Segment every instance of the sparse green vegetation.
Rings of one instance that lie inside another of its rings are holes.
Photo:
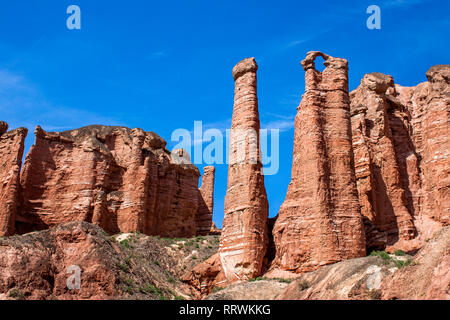
[[[292,279],[278,278],[274,278],[274,280],[276,280],[282,283],[291,283],[292,281]]]
[[[224,288],[217,286],[215,286],[212,291],[214,292],[212,293],[218,292],[224,289]]]
[[[128,285],[127,285],[125,289],[128,294],[133,295],[134,293],[134,291],[132,287]]]
[[[400,269],[400,268],[410,265],[412,261],[411,259],[406,260],[408,261],[397,260],[395,261],[396,267]]]
[[[131,248],[131,246],[129,242],[129,239],[125,239],[121,241],[120,240],[120,244],[126,248],[129,249]]]
[[[174,300],[184,300],[186,299],[182,296],[175,295],[174,298]]]
[[[382,258],[384,260],[392,260],[391,256],[386,252],[384,251],[372,251],[370,254],[370,256],[378,256]]]
[[[195,242],[196,240],[197,242],[207,240],[202,236],[198,236],[195,238]]]
[[[264,278],[262,277],[256,277],[258,278],[253,278],[248,280],[248,282],[251,282],[264,280]]]
[[[370,298],[373,300],[381,300],[381,294],[380,290],[371,290],[369,293]]]
[[[303,281],[300,281],[298,285],[300,289],[300,291],[307,290],[305,289],[309,288],[309,285],[307,281],[305,280],[301,280]]]
[[[167,279],[168,282],[170,283],[174,283],[177,281],[172,277],[170,275]]]
[[[17,300],[23,300],[24,298],[24,294],[18,289],[12,289],[9,293],[9,297],[13,298]]]
[[[397,250],[393,253],[397,256],[405,256],[406,253],[403,251],[401,250]]]
[[[143,287],[140,287],[139,290],[141,293],[154,294],[158,296],[159,300],[167,300],[167,299],[164,295],[164,291],[158,288],[152,284],[147,284]]]
[[[129,265],[125,263],[120,263],[119,266],[120,270],[121,270],[126,273],[129,273],[130,269]]]

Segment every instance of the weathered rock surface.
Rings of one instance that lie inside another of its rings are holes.
[[[450,300],[450,225],[438,231],[434,236],[427,241],[425,245],[417,254],[409,266],[404,267],[383,281],[382,288],[382,299],[405,299],[420,300],[427,299]]]
[[[449,115],[450,106],[449,89],[450,65],[433,66],[427,73],[428,81],[417,86],[408,88],[394,84],[393,78],[384,74],[374,73],[366,75],[358,88],[351,93],[351,103],[353,142],[358,189],[365,225],[368,248],[385,248],[391,251],[398,249],[412,251],[421,247],[424,243],[437,229],[449,223],[450,201],[450,159],[448,150],[450,146],[448,135],[450,122]]]
[[[47,133],[39,127],[36,128],[36,140],[26,158],[21,178],[21,194],[20,209],[16,221],[17,230],[21,233],[44,229],[63,223],[74,221],[85,221],[94,223],[111,233],[137,231],[147,234],[171,237],[188,237],[196,234],[196,218],[198,202],[198,185],[199,171],[194,165],[174,163],[169,152],[165,147],[165,141],[153,132],[145,132],[140,129],[130,129],[122,127],[90,126],[81,129],[57,133]]]
[[[227,279],[223,270],[221,262],[219,253],[216,253],[208,259],[187,272],[181,279],[184,283],[188,284],[191,288],[191,292],[196,298],[200,298],[209,294],[213,292],[214,288],[221,288],[227,286],[229,283]]]
[[[275,280],[264,279],[264,280],[253,281],[230,285],[230,286],[215,293],[213,293],[206,297],[205,300],[276,300],[283,293],[284,293],[288,284],[287,282],[282,282]]]
[[[411,141],[419,157],[419,163],[420,171],[412,178],[420,181],[419,186],[415,186],[411,191],[415,199],[414,204],[414,210],[416,215],[424,215],[444,225],[450,224],[450,140],[449,136],[450,126],[450,65],[437,65],[430,68],[426,75],[429,81],[420,84],[416,87],[408,88],[396,85],[396,97],[401,104],[405,106],[410,116],[411,136]],[[418,191],[414,190],[420,187]]]
[[[416,235],[403,184],[402,176],[397,161],[398,157],[396,151],[388,112],[395,108],[386,95],[387,89],[394,90],[394,85],[392,77],[378,73],[366,74],[359,87],[351,93],[351,101],[353,144],[355,156],[355,166],[359,196],[363,215],[365,219],[365,227],[367,235],[367,247],[372,248],[379,248],[396,242],[399,238],[407,240],[411,239]],[[411,159],[416,156],[407,141],[408,136],[406,131],[403,137],[397,136],[398,144],[402,144],[405,149],[403,154],[408,153]],[[400,125],[397,134],[404,133]]]
[[[398,269],[389,265],[385,265],[381,257],[365,257],[347,260],[331,265],[325,266],[315,271],[303,274],[300,278],[291,283],[284,293],[278,297],[282,300],[365,300],[380,299],[382,281]]]
[[[0,124],[0,205],[0,236],[9,236],[15,234],[15,219],[17,212],[17,208],[19,196],[20,176],[20,171],[24,147],[24,143],[27,133],[27,129],[21,128],[7,132],[8,126],[6,122],[1,121]]]
[[[215,170],[214,166],[208,166],[204,168],[204,173],[202,179],[199,195],[198,204],[198,209],[196,217],[197,235],[205,235],[215,231],[213,227],[213,222],[214,192]]]
[[[258,67],[254,58],[248,58],[239,62],[233,69],[233,77],[235,81],[235,93],[231,132],[230,137],[228,180],[225,202],[223,226],[219,251],[222,267],[226,277],[229,282],[249,279],[258,276],[262,269],[268,241],[267,230],[268,204],[262,171],[262,165],[260,160],[259,137],[260,126],[257,95],[257,78],[256,74]]]
[[[178,279],[186,268],[191,268],[196,262],[191,258],[194,251],[198,259],[206,258],[218,250],[218,236],[204,236],[201,241],[196,238],[175,242],[173,240],[139,234],[122,234],[108,237],[100,227],[86,222],[72,222],[59,225],[51,229],[31,233],[24,235],[0,239],[0,299],[44,299],[48,300],[99,299],[131,299],[148,300],[189,298],[189,290]],[[67,283],[74,284],[74,269],[68,267],[80,267],[80,289],[69,289]],[[187,242],[197,242],[195,250]]]
[[[116,287],[117,275],[112,270],[118,262],[115,251],[105,240],[98,237],[97,233],[103,232],[100,228],[79,222],[74,222],[67,225],[61,225],[54,229],[18,237],[12,237],[0,240],[0,294],[5,298],[10,297],[14,298],[18,295],[28,299],[46,299],[55,296],[64,299],[104,299],[105,297],[118,295],[119,291]],[[71,275],[75,274],[73,270],[68,273],[69,266],[77,266],[82,268],[80,290],[69,290],[66,283]]]
[[[305,78],[306,88],[295,121],[294,150],[292,172],[292,179],[289,185],[286,198],[280,209],[273,233],[276,250],[276,257],[271,267],[298,273],[308,272],[328,264],[365,255],[365,243],[363,226],[357,193],[352,144],[350,120],[350,104],[348,90],[348,65],[346,59],[336,58],[317,52],[309,52],[302,65],[306,73]],[[326,69],[322,72],[315,70],[314,61],[317,56],[322,56],[325,60]]]

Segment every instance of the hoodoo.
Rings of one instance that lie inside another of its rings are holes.
[[[332,57],[317,51],[308,53],[306,58],[301,63],[305,72],[305,91],[295,119],[295,131],[292,176],[285,200],[281,207],[273,232],[277,255],[271,267],[293,272],[307,272],[327,264],[365,255],[365,243],[363,227],[357,192],[352,145],[350,119],[350,103],[348,89],[348,64],[345,59]],[[314,59],[318,56],[324,57],[326,67],[322,73],[315,69]]]
[[[214,198],[214,192],[215,170],[214,166],[208,166],[204,168],[204,173],[201,180],[201,184],[198,201],[198,211],[196,217],[197,235],[205,235],[209,233],[214,229],[212,220],[213,216]]]
[[[228,182],[225,203],[223,227],[219,252],[223,270],[229,281],[250,279],[260,274],[268,242],[267,233],[268,204],[262,171],[262,165],[260,161],[259,134],[260,126],[257,95],[257,78],[256,74],[258,67],[254,58],[247,58],[238,63],[233,69],[233,77],[235,81],[235,95],[231,130],[230,135]]]

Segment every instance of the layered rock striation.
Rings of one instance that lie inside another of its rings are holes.
[[[395,85],[397,101],[407,110],[409,116],[408,120],[411,128],[411,142],[418,156],[419,172],[412,177],[420,182],[416,183],[411,182],[414,203],[414,213],[425,216],[444,225],[450,224],[450,142],[449,134],[450,130],[450,65],[437,65],[430,68],[426,74],[428,81],[420,84],[415,87],[403,87],[399,85]]]
[[[239,62],[233,69],[233,77],[235,81],[235,95],[231,130],[230,135],[229,162],[227,191],[225,199],[224,218],[219,252],[223,270],[228,281],[245,280],[259,275],[263,266],[263,261],[267,248],[268,237],[267,232],[268,204],[262,171],[262,165],[260,160],[259,137],[260,127],[257,94],[257,78],[256,74],[258,67],[254,58],[248,58]]]
[[[391,122],[397,123],[392,117],[395,106],[387,96],[388,89],[394,90],[392,77],[378,73],[366,74],[359,87],[351,93],[351,101],[353,146],[355,154],[355,166],[359,197],[365,222],[368,248],[377,248],[396,241],[399,237],[408,240],[415,236],[415,229],[412,219],[402,178],[404,174],[405,166],[400,167],[398,163],[399,156],[408,154],[411,163],[417,163],[417,158],[408,140],[407,130],[401,123],[397,124],[396,137],[394,141]],[[404,149],[402,154],[396,152],[396,144]],[[398,114],[399,120],[403,116]],[[404,111],[399,109],[398,113]]]
[[[415,87],[403,87],[394,83],[393,77],[379,73],[367,74],[363,79],[360,86],[351,93],[351,102],[353,143],[359,196],[366,229],[367,244],[369,248],[415,250],[439,228],[449,223],[450,197],[450,186],[449,173],[450,163],[449,150],[450,144],[448,136],[449,128],[449,92],[450,66],[441,65],[432,67],[427,73],[428,82],[421,83]]]
[[[282,205],[273,232],[276,255],[271,267],[298,273],[311,271],[321,266],[365,255],[365,243],[364,232],[356,185],[350,121],[350,103],[348,89],[348,64],[345,59],[335,58],[316,51],[308,53],[307,57],[301,63],[305,72],[305,91],[295,121],[295,129],[292,177],[285,200]],[[315,69],[314,59],[318,56],[324,57],[326,67],[322,73]]]
[[[194,165],[174,163],[170,152],[165,148],[166,142],[155,133],[121,127],[89,126],[80,129],[58,133],[47,133],[39,127],[36,128],[36,140],[25,160],[21,181],[20,210],[16,220],[17,229],[21,233],[48,228],[63,223],[74,221],[85,221],[94,223],[111,233],[137,231],[148,234],[172,237],[184,237],[197,235],[196,218],[198,203],[198,185],[199,171]]]
[[[17,213],[17,209],[19,197],[20,179],[20,171],[24,147],[24,143],[27,133],[27,128],[21,128],[7,132],[8,126],[6,122],[1,121],[0,124],[0,207],[0,236],[9,236],[15,234],[15,218]]]

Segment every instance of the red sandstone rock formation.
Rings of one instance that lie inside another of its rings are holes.
[[[47,133],[38,126],[36,130],[36,141],[26,158],[21,179],[21,207],[16,222],[19,232],[43,229],[70,221],[86,221],[95,223],[110,233],[137,231],[171,237],[188,237],[196,234],[196,225],[195,218],[197,210],[199,171],[194,165],[174,163],[163,139],[154,133],[141,130],[121,127],[90,126],[75,130],[59,133]]]
[[[213,231],[214,233],[212,222],[213,215],[214,199],[214,191],[215,169],[213,166],[204,167],[204,173],[202,177],[202,182],[199,194],[198,203],[198,209],[196,217],[197,235],[205,235]]]
[[[15,219],[17,212],[17,208],[19,193],[19,184],[20,170],[24,148],[24,141],[27,134],[27,129],[21,128],[7,132],[8,126],[5,122],[1,121],[0,124],[0,206],[0,236],[9,236],[15,234]]]
[[[215,254],[205,261],[201,263],[184,275],[183,274],[182,281],[193,287],[192,293],[198,298],[211,293],[214,287],[225,287],[228,283],[225,274],[223,270],[219,253]]]
[[[450,140],[449,136],[450,128],[450,65],[437,65],[430,68],[426,75],[429,80],[414,87],[408,88],[396,85],[396,97],[401,104],[405,106],[410,116],[411,136],[412,143],[419,157],[418,162],[420,169],[418,173],[413,172],[412,178],[421,182],[411,181],[412,188],[411,192],[415,194],[414,209],[415,213],[431,219],[445,225],[450,224]]]
[[[364,233],[356,186],[350,124],[350,104],[348,90],[348,65],[346,59],[336,58],[315,51],[309,53],[301,64],[306,72],[305,79],[306,88],[296,117],[292,177],[285,200],[280,209],[273,233],[276,250],[276,256],[271,268],[277,268],[299,273],[310,271],[327,264],[365,255]],[[322,73],[315,69],[314,59],[321,55],[325,60],[325,69]]]
[[[395,148],[389,113],[395,107],[386,96],[387,89],[393,89],[393,78],[376,72],[365,76],[358,88],[351,93],[351,102],[353,143],[358,191],[366,228],[368,248],[376,248],[395,243],[399,238],[409,240],[415,236],[415,228],[412,221],[412,217],[408,209],[407,197],[403,185],[402,176],[397,162],[398,156]],[[401,122],[398,129],[397,143],[405,149],[402,154],[410,154],[411,158],[415,156],[408,145],[407,134],[401,135]]]
[[[450,159],[448,151],[450,146],[448,135],[449,129],[449,92],[450,66],[433,66],[427,73],[429,81],[410,88],[394,85],[392,77],[377,73],[367,74],[357,89],[351,93],[353,143],[359,196],[366,225],[367,245],[371,248],[386,248],[391,251],[397,249],[414,250],[422,246],[426,240],[440,227],[449,223],[450,200]]]
[[[262,165],[260,161],[259,140],[259,132],[260,126],[258,108],[256,82],[257,82],[256,73],[258,67],[254,58],[247,58],[238,63],[233,69],[233,77],[235,81],[235,97],[230,138],[228,180],[227,192],[225,198],[224,219],[219,252],[223,270],[228,281],[245,280],[259,275],[262,269],[263,261],[267,247],[267,230],[268,204],[262,171]]]
[[[402,268],[387,278],[383,280],[381,291],[382,291],[381,299],[392,300],[404,299],[413,300],[450,300],[450,227],[448,226],[436,232],[434,236],[427,241],[424,246],[415,256],[410,265]]]
[[[90,224],[79,222],[58,226],[53,229],[17,237],[11,237],[0,240],[0,299],[10,298],[20,294],[24,298],[32,300],[41,300],[55,298],[62,299],[106,299],[110,297],[119,296],[120,291],[117,285],[120,281],[118,271],[118,253],[105,238],[99,235],[102,230]],[[68,268],[71,266],[80,267],[80,289],[69,289],[67,285],[70,276],[74,274],[74,270]]]

